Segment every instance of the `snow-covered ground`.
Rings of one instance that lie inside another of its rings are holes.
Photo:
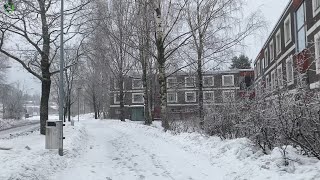
[[[1,119],[0,117],[0,131],[2,130],[9,129],[13,127],[26,126],[24,125],[34,124],[38,122],[40,118],[39,116],[35,116],[33,117],[25,119],[26,118],[24,118],[20,120],[10,119]]]
[[[12,179],[71,180],[75,179],[80,180],[143,180],[190,180],[251,179],[255,180],[268,179],[294,180],[299,179],[320,179],[320,162],[316,159],[298,155],[293,148],[289,148],[290,166],[284,167],[280,151],[276,149],[269,155],[263,155],[260,150],[256,149],[248,139],[227,140],[223,141],[216,137],[208,137],[195,133],[184,133],[177,135],[167,132],[163,132],[156,122],[156,126],[145,126],[141,124],[132,122],[123,122],[112,120],[94,120],[91,115],[81,116],[80,122],[75,127],[67,126],[65,130],[65,147],[66,155],[62,157],[58,156],[56,150],[44,150],[44,137],[37,132],[9,140],[0,140],[0,146],[12,147],[14,149],[7,151],[0,151],[0,180]]]
[[[0,139],[0,148],[8,148],[11,150],[0,150],[0,180],[45,180],[54,175],[54,173],[65,168],[86,148],[87,136],[85,128],[81,124],[77,124],[73,127],[68,123],[64,130],[64,136],[66,137],[64,149],[65,156],[60,157],[57,150],[45,150],[45,136],[40,135],[39,131],[34,131],[33,133],[25,134],[8,139]],[[54,119],[56,117],[49,117],[50,119]]]

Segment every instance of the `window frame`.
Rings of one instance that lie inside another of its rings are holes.
[[[212,100],[208,100],[204,98],[203,99],[203,101],[208,102],[214,102],[215,100],[214,91],[203,91],[203,97],[206,97],[205,94],[211,93],[213,95],[212,98],[213,96]]]
[[[257,79],[257,66],[255,62],[254,67],[254,78]]]
[[[120,93],[114,93],[113,97],[114,95],[113,99],[114,97],[114,104],[120,104],[120,101],[117,101],[117,95],[121,96],[120,95]],[[124,97],[125,99],[125,95],[124,93]],[[120,97],[119,98],[120,100]]]
[[[289,45],[292,41],[292,30],[291,17],[291,13],[289,13],[288,17],[285,19],[284,24],[284,35],[285,47]],[[289,34],[287,33],[287,29],[286,25],[287,23],[289,24],[288,29],[289,27]]]
[[[286,77],[287,85],[290,85],[294,84],[294,70],[293,57],[292,55],[290,56],[286,59]],[[288,69],[290,68],[291,69],[291,73],[289,73]],[[289,62],[291,62],[290,65],[291,63],[291,67],[289,67]],[[289,79],[289,75],[291,75],[291,79],[289,82],[290,77]]]
[[[280,89],[283,88],[283,74],[282,63],[280,63],[277,67],[276,69],[277,85]],[[281,70],[281,74],[277,74],[279,73],[279,68]]]
[[[143,84],[142,79],[134,78],[132,80],[132,89],[142,89],[143,88]],[[141,82],[141,86],[139,87],[134,87],[134,81],[140,81]]]
[[[270,78],[268,73],[265,78],[265,82],[266,88],[268,91],[270,87]]]
[[[268,47],[267,47],[264,52],[265,64],[266,62],[265,67],[267,68],[269,64],[268,50]]]
[[[167,80],[167,88],[175,88],[175,85],[171,86],[173,87],[169,86],[169,79],[173,79],[175,81],[172,83],[177,84],[177,78],[175,77],[168,77]]]
[[[280,27],[276,34],[275,39],[276,37],[276,53],[278,56],[281,52],[282,50],[282,46],[281,42],[282,44],[281,39],[281,29]]]
[[[316,35],[315,33],[314,39],[315,47],[314,45],[315,49],[315,58],[316,70],[316,74],[320,74],[320,33],[319,31]]]
[[[224,103],[234,102],[235,100],[235,91],[233,90],[226,90],[222,91],[222,98]],[[233,100],[231,101],[226,101],[225,93],[229,93],[232,92],[233,94]]]
[[[185,78],[185,82],[184,85],[185,83],[185,87],[195,87],[195,77],[193,76],[188,76],[186,77]],[[187,80],[188,78],[192,78],[193,80],[193,85],[192,86],[188,86],[187,84]]]
[[[185,102],[189,102],[187,103],[193,102],[197,102],[196,92],[192,91],[188,91],[186,92],[185,93]],[[190,101],[187,100],[187,94],[193,94],[194,98],[194,100]]]
[[[303,2],[297,9],[295,12],[295,23],[296,27],[295,31],[296,29],[295,35],[296,33],[296,51],[299,53],[303,51],[307,46],[307,37],[306,20],[306,9],[305,2]],[[298,23],[297,12],[301,9],[299,8],[303,7],[303,15],[304,21],[301,27],[298,27]],[[300,42],[299,39],[299,33],[302,29],[304,32],[304,47],[305,48],[301,49],[300,45],[301,46],[299,42]]]
[[[145,93],[132,93],[132,103],[138,104],[139,103],[144,103],[144,96],[143,98],[144,94]],[[141,95],[142,97],[142,101],[134,101],[134,96],[136,95]]]
[[[273,39],[272,39],[269,44],[269,57],[270,55],[269,59],[270,57],[270,62],[271,62],[275,59],[274,48],[274,43]]]
[[[209,87],[214,86],[214,76],[203,76],[203,80],[202,84],[203,82],[203,87]],[[211,78],[212,80],[212,84],[208,85],[205,85],[204,81],[205,82],[204,78],[205,79],[206,78]]]
[[[275,69],[271,71],[271,78],[270,76],[271,80],[270,82],[272,83],[270,83],[271,85],[271,90],[274,90],[276,86],[276,69]]]
[[[234,86],[234,75],[222,75],[222,86]],[[227,77],[228,76],[232,76],[232,85],[226,85],[225,83],[225,79],[224,81],[225,77]]]
[[[119,90],[120,88],[118,85],[118,81],[114,80],[113,82],[113,86],[114,90]],[[123,87],[124,90],[124,80],[122,85]]]
[[[313,13],[313,17],[314,17],[318,14],[320,13],[320,0],[317,1],[319,1],[319,5],[316,9],[316,1],[318,0],[312,0],[312,5]]]
[[[260,76],[261,66],[260,59],[258,59],[257,64],[257,76]]]
[[[178,101],[177,92],[167,92],[167,103],[177,103]],[[169,95],[170,94],[174,94],[175,98],[175,101],[169,101],[169,97],[168,99]]]

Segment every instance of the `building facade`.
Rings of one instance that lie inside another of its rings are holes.
[[[319,81],[320,77],[320,0],[291,0],[282,14],[276,25],[271,33],[254,62],[255,83],[258,95],[262,88],[263,89],[272,90],[285,87],[289,89],[295,89],[297,85],[297,77],[303,74],[304,77],[310,89],[315,89],[320,87]]]
[[[254,78],[253,76],[254,72],[250,69],[245,69],[243,70],[234,70],[224,71],[208,72],[203,74],[203,95],[205,108],[212,106],[221,105],[229,102],[234,101],[238,98],[246,95],[248,88],[252,85]],[[174,74],[167,78],[167,102],[169,117],[172,119],[177,119],[181,120],[192,117],[197,116],[198,112],[198,85],[196,75],[194,74],[183,73],[179,72]],[[126,77],[123,85],[125,90],[124,94],[125,110],[125,118],[133,120],[143,120],[144,108],[143,88],[141,79],[136,77]],[[119,91],[116,83],[111,83],[112,85],[111,97],[110,116],[112,118],[118,119],[120,112]],[[153,117],[156,118],[160,118],[160,108],[159,85],[155,83],[152,92],[154,92],[152,101]],[[158,82],[155,77],[154,82]]]

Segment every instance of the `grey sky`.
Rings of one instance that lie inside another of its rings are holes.
[[[263,33],[255,35],[255,36],[250,38],[246,41],[247,47],[242,50],[244,54],[248,54],[249,58],[254,60],[261,49],[265,41],[269,35],[287,4],[288,4],[289,0],[247,0],[247,6],[245,10],[246,12],[255,11],[259,8],[267,21],[268,25],[267,29],[262,31]],[[19,83],[20,87],[24,87],[24,91],[30,93],[35,93],[40,94],[41,90],[41,85],[39,80],[35,78],[24,70],[20,64],[16,63],[12,63],[12,67],[8,71],[8,78],[7,83]]]
[[[262,48],[262,47],[273,29],[275,25],[279,19],[282,13],[285,9],[290,0],[247,0],[248,2],[247,11],[251,11],[259,9],[267,22],[267,29],[263,30],[262,33],[260,33],[248,39],[246,42],[247,47],[242,52],[249,56],[249,58],[255,60],[255,59]]]

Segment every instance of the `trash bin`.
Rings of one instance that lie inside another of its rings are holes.
[[[58,149],[59,147],[60,130],[63,122],[58,120],[53,121],[51,120],[52,121],[47,121],[46,128],[46,137],[45,148],[48,149]]]

